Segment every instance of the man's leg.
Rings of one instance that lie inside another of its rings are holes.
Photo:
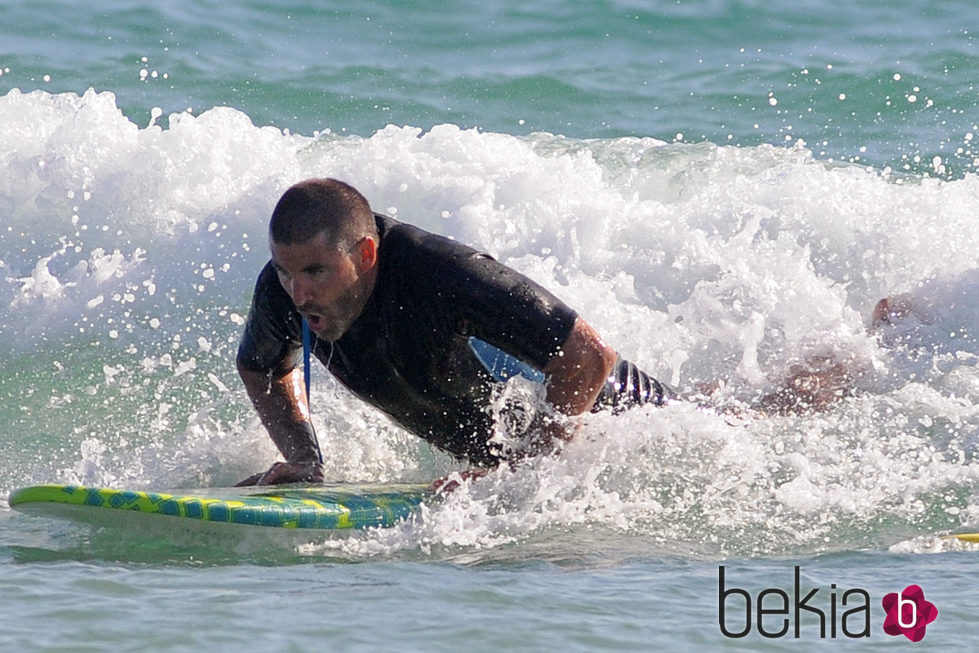
[[[665,384],[649,376],[630,362],[620,357],[613,368],[595,403],[592,412],[611,409],[614,414],[618,414],[633,407],[649,403],[660,406],[678,398],[675,392]]]

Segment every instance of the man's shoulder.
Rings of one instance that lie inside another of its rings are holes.
[[[265,297],[271,295],[277,295],[280,291],[284,294],[278,279],[278,275],[271,260],[269,260],[262,268],[256,280],[253,295],[255,297]],[[261,309],[266,306],[260,306]]]
[[[382,245],[389,246],[399,246],[417,243],[430,233],[418,227],[407,223],[402,222],[384,214],[375,213],[375,219]]]
[[[414,225],[402,222],[381,214],[375,214],[381,239],[382,254],[411,257],[418,254],[426,260],[466,257],[478,254],[477,250],[452,239],[426,230]]]

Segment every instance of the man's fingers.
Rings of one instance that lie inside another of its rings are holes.
[[[274,485],[288,483],[322,483],[324,478],[320,463],[289,463],[277,462],[266,471],[255,474],[239,482],[235,486]]]
[[[238,487],[253,486],[257,484],[260,479],[264,476],[266,472],[261,472],[252,475],[237,483],[233,486]]]

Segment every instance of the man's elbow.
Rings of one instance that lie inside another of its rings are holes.
[[[563,348],[565,352],[572,354],[577,364],[581,369],[581,373],[587,380],[592,381],[599,379],[604,383],[615,364],[617,357],[617,353],[614,349],[607,345],[595,329],[579,317],[576,321],[572,332],[567,339]]]
[[[237,370],[240,376],[244,377],[248,373],[254,371],[253,369],[248,366],[246,360],[239,353],[236,357],[235,361]]]
[[[258,372],[253,367],[249,365],[246,359],[239,354],[236,358],[236,368],[239,376],[244,383],[248,385],[249,381],[253,379]]]
[[[563,346],[560,353],[551,360],[544,372],[551,380],[549,391],[549,400],[560,410],[569,414],[578,414],[590,409],[614,366],[617,358],[616,352],[604,342],[595,330],[579,317]]]
[[[239,376],[250,396],[254,397],[263,394],[267,394],[271,386],[278,376],[271,370],[263,370],[257,369],[252,365],[248,359],[238,356],[236,359],[236,368]]]

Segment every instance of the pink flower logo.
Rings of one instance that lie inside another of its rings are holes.
[[[917,585],[910,585],[900,593],[891,593],[884,596],[882,603],[886,616],[883,628],[885,633],[894,636],[902,634],[913,642],[921,641],[926,635],[926,626],[936,620],[938,615],[938,608],[932,603],[925,600],[923,590]]]

